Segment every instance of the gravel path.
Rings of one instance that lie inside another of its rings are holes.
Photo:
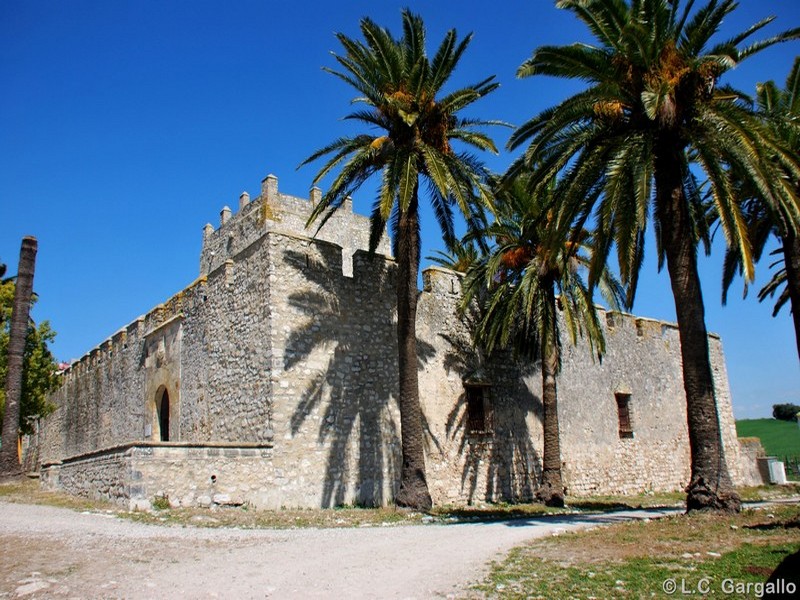
[[[489,562],[527,540],[569,530],[633,519],[649,518],[674,511],[628,511],[592,516],[575,515],[483,523],[330,529],[264,530],[210,529],[145,525],[106,515],[75,512],[51,507],[0,502],[0,598],[121,598],[132,599],[193,598],[430,598],[456,596],[485,575]]]

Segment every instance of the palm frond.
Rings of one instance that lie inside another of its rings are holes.
[[[787,78],[785,89],[786,91],[786,110],[791,114],[797,115],[800,114],[800,56],[796,56],[794,60],[793,65]]]
[[[491,240],[485,245],[490,249],[469,268],[465,279],[462,306],[477,302],[480,317],[475,333],[476,342],[490,351],[496,348],[511,348],[516,354],[532,358],[540,357],[547,346],[559,347],[560,339],[558,332],[562,326],[574,344],[578,338],[585,338],[592,352],[601,355],[605,348],[602,332],[591,297],[593,288],[585,284],[576,266],[586,268],[592,260],[582,252],[593,253],[596,249],[589,234],[561,227],[557,222],[562,218],[558,210],[558,187],[551,182],[544,194],[531,194],[527,176],[511,177],[490,178],[497,205],[495,221],[481,232]],[[624,295],[621,284],[609,272],[599,275],[603,292],[616,307],[622,303]]]
[[[490,136],[475,128],[498,124],[493,121],[458,118],[458,112],[479,98],[497,89],[498,83],[491,77],[444,95],[438,99],[433,98],[452,74],[471,39],[471,35],[459,40],[454,29],[446,33],[431,63],[426,54],[425,29],[421,18],[406,9],[402,13],[403,34],[399,39],[367,17],[359,21],[363,41],[354,40],[343,34],[337,34],[337,39],[344,49],[343,55],[333,55],[342,70],[325,69],[361,93],[355,100],[366,102],[371,108],[352,112],[344,117],[383,130],[383,135],[341,138],[317,151],[304,161],[301,166],[327,156],[327,160],[314,179],[315,183],[340,169],[321,203],[313,209],[310,221],[323,217],[323,224],[343,202],[344,198],[376,173],[381,173],[378,195],[373,211],[373,223],[391,223],[396,210],[405,211],[416,198],[420,177],[428,180],[434,211],[445,234],[452,230],[452,225],[440,220],[452,220],[452,202],[470,219],[474,218],[476,202],[491,202],[483,183],[483,167],[473,156],[451,150],[450,140],[478,149],[498,152]]]
[[[735,48],[746,39],[758,31],[762,29],[767,25],[775,20],[774,15],[763,19],[737,35],[715,46],[710,52],[710,54],[717,54],[723,48]]]
[[[628,18],[628,8],[623,0],[595,0],[588,2],[584,0],[559,0],[556,4],[557,8],[570,10],[589,27],[592,32],[605,46],[618,50],[622,49],[621,41]]]
[[[725,16],[734,10],[736,6],[735,0],[722,0],[722,2],[712,0],[699,9],[682,29],[682,35],[678,47],[685,55],[692,56],[701,54],[712,36],[718,31]]]
[[[611,60],[612,54],[606,50],[579,43],[566,46],[544,46],[537,49],[534,54],[519,67],[516,74],[517,78],[524,78],[536,75],[547,75],[559,77],[576,78],[591,82],[598,82],[609,78],[613,69]]]
[[[759,52],[776,44],[798,39],[800,39],[800,27],[788,30],[770,38],[756,42],[745,48],[739,51],[739,62]]]

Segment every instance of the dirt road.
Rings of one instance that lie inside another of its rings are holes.
[[[260,530],[214,529],[145,525],[108,515],[83,513],[51,507],[0,502],[0,598],[115,598],[138,599],[183,598],[430,598],[456,596],[485,575],[489,561],[499,558],[512,547],[536,537],[623,520],[655,517],[659,512],[631,511],[589,516],[576,515],[484,523],[332,529]]]

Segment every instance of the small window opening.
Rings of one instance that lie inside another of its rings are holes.
[[[492,431],[492,419],[491,408],[487,396],[488,386],[468,385],[465,388],[465,392],[467,404],[467,419],[468,431],[471,433],[483,433]]]
[[[619,428],[619,438],[633,438],[633,432],[630,408],[630,394],[622,393],[615,393],[615,397],[617,405],[618,420]]]
[[[169,421],[170,417],[169,396],[167,390],[165,389],[157,406],[158,412],[158,419],[160,434],[160,441],[169,441]]]

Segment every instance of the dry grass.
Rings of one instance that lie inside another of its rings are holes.
[[[800,505],[789,503],[743,510],[739,515],[682,514],[649,521],[624,523],[535,541],[511,551],[501,563],[495,564],[490,575],[475,591],[474,596],[494,598],[611,598],[673,597],[664,591],[665,581],[676,581],[692,594],[698,595],[698,585],[708,585],[714,594],[725,597],[723,586],[725,581],[761,584],[786,556],[800,549]]]
[[[123,516],[139,522],[196,526],[203,527],[234,527],[244,529],[259,529],[263,528],[280,529],[305,528],[338,528],[406,525],[422,523],[423,514],[391,507],[375,508],[355,508],[347,507],[328,509],[284,509],[272,511],[261,511],[249,509],[245,507],[231,507],[229,508],[182,508],[141,512],[126,512]]]
[[[38,479],[25,477],[0,480],[0,499],[7,502],[18,503],[45,505],[83,511],[120,510],[115,506],[108,502],[70,495],[59,492],[50,492],[42,489]]]
[[[551,509],[539,504],[490,504],[463,507],[437,506],[427,515],[390,506],[379,508],[344,507],[329,509],[284,509],[273,511],[254,510],[246,506],[234,508],[185,508],[154,510],[147,512],[130,512],[109,502],[42,490],[37,479],[18,478],[0,481],[0,501],[48,505],[76,510],[112,513],[141,522],[209,527],[268,528],[320,527],[327,528],[401,525],[437,522],[452,522],[523,518],[553,514],[605,512],[618,509],[646,508],[679,505],[685,497],[680,493],[649,494],[638,496],[611,496],[571,499],[566,509]],[[800,486],[753,488],[742,491],[744,498],[750,501],[799,493]]]
[[[256,511],[246,507],[205,509],[201,508],[187,508],[156,510],[148,512],[131,512],[109,502],[42,490],[37,479],[16,478],[12,480],[0,481],[0,501],[44,505],[66,508],[74,510],[112,513],[140,522],[208,527],[273,528],[317,527],[324,528],[417,524],[423,521],[424,515],[415,512],[388,507],[371,509],[350,507],[327,509]]]
[[[800,528],[779,526],[800,518],[800,508],[795,506],[747,509],[738,515],[720,515],[704,513],[683,514],[665,517],[650,521],[637,521],[582,532],[566,534],[550,539],[533,543],[529,548],[540,558],[558,563],[562,566],[614,562],[635,558],[644,558],[657,555],[666,560],[677,559],[686,554],[704,555],[708,552],[722,553],[731,551],[743,544],[759,544],[765,540],[774,543],[800,542]],[[771,529],[763,527],[770,524],[777,525]]]

